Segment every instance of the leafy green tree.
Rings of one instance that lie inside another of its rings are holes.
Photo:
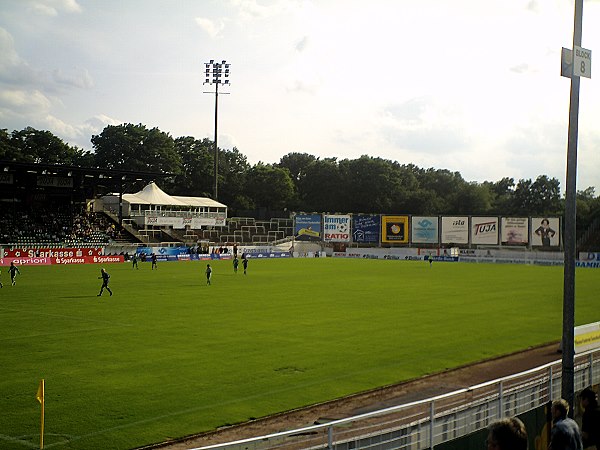
[[[189,136],[175,139],[174,144],[175,150],[179,156],[181,163],[181,171],[168,186],[171,192],[176,195],[191,196],[198,196],[211,197],[214,182],[213,149],[213,144],[210,140],[206,138],[201,141]]]
[[[95,162],[98,167],[105,167],[109,169],[115,169],[179,174],[181,170],[181,158],[175,149],[174,142],[170,135],[155,128],[149,130],[143,125],[123,124],[115,126],[110,125],[105,128],[100,135],[94,135],[91,140],[95,150]]]
[[[561,214],[563,209],[560,194],[560,182],[555,178],[549,178],[544,175],[539,175],[534,183],[531,179],[522,179],[518,182],[514,192],[513,213],[526,216],[535,215],[554,215]]]
[[[308,167],[315,161],[317,160],[317,157],[306,153],[302,153],[292,152],[282,157],[277,165],[278,167],[287,168],[294,183],[297,183],[306,176]]]
[[[512,214],[514,197],[515,183],[513,178],[505,177],[496,182],[484,182],[483,184],[487,186],[491,197],[490,213],[498,215],[507,215]]]
[[[11,160],[20,161],[22,157],[20,153],[20,149],[13,144],[11,135],[7,129],[0,129],[0,160]]]
[[[234,212],[240,210],[252,209],[252,199],[247,190],[247,185],[250,169],[250,165],[247,161],[246,156],[241,153],[235,146],[232,150],[220,150],[219,157],[219,201],[227,205]],[[215,177],[213,173],[211,180]]]
[[[560,182],[555,178],[549,178],[545,175],[541,175],[531,184],[532,206],[533,211],[531,213],[546,215],[553,215],[560,214],[563,208],[562,207],[560,192]]]
[[[367,212],[378,213],[398,211],[402,206],[406,197],[406,192],[410,190],[402,166],[381,158],[375,158],[364,155],[357,159],[340,161],[339,165],[340,173],[344,181],[344,187],[338,200],[340,210],[346,212]]]
[[[485,215],[490,213],[491,209],[491,199],[492,197],[488,185],[473,182],[471,183],[465,183],[460,187],[456,197],[456,204],[453,210],[458,214],[476,214]]]
[[[6,135],[2,136],[0,139],[6,146],[0,150],[5,152],[3,158],[24,162],[48,164],[52,164],[75,165],[83,160],[85,155],[84,151],[76,147],[72,147],[50,132],[46,131],[37,130],[31,127],[27,127],[22,130],[16,130],[12,132],[9,143],[6,143]]]
[[[298,181],[298,191],[299,210],[305,211],[334,212],[340,210],[340,200],[345,194],[345,187],[344,180],[339,168],[336,158],[326,158],[324,159],[317,159],[306,168],[306,175],[302,179]]]
[[[530,215],[533,206],[532,201],[532,195],[531,191],[532,183],[531,179],[520,179],[515,187],[513,204],[512,211],[513,214],[526,216]]]
[[[578,235],[585,232],[594,222],[600,220],[600,196],[595,196],[595,187],[589,187],[584,190],[576,192],[576,226]]]
[[[432,205],[437,214],[456,214],[459,208],[459,196],[462,189],[466,182],[462,177],[459,172],[452,172],[446,169],[440,169],[428,168],[417,175],[421,189],[434,192],[436,198],[435,205]]]
[[[249,197],[253,199],[256,207],[264,207],[268,210],[281,210],[287,207],[289,200],[294,196],[294,186],[289,173],[287,169],[276,167],[273,165],[266,165],[262,163],[258,163],[249,170],[246,184]]]

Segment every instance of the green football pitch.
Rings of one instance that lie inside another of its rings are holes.
[[[212,285],[207,287],[204,273],[206,262],[160,263],[155,271],[145,262],[135,271],[130,264],[106,265],[114,295],[96,296],[100,287],[100,265],[22,267],[15,286],[11,286],[5,269],[1,274],[0,305],[0,449],[39,449],[41,408],[35,398],[39,380],[46,379],[44,448],[69,449],[128,449],[197,433],[397,382],[561,339],[562,329],[563,267],[452,263],[437,263],[351,259],[314,258],[310,259],[250,260],[248,275],[233,272],[231,261],[213,261]],[[578,269],[576,276],[576,324],[600,321],[598,270]]]

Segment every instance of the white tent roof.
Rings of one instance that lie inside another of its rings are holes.
[[[213,200],[209,198],[200,197],[171,196],[162,191],[153,181],[140,191],[134,194],[123,194],[123,200],[131,204],[161,205],[203,207],[226,208],[226,205]]]
[[[186,205],[192,206],[203,207],[215,207],[226,208],[226,205],[223,204],[209,198],[203,197],[198,197],[176,196],[172,196]]]
[[[186,205],[173,197],[167,194],[163,191],[153,182],[151,182],[140,191],[134,194],[133,195],[142,200],[147,204],[158,205],[169,205],[184,206]]]

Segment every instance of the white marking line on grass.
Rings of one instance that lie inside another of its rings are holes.
[[[297,384],[292,387],[268,391],[244,397],[238,397],[234,399],[214,404],[200,406],[186,409],[138,421],[128,423],[78,436],[75,436],[69,440],[48,445],[45,445],[45,448],[50,448],[71,443],[78,440],[88,438],[107,433],[117,430],[129,428],[181,415],[208,409],[213,409],[222,406],[234,404],[241,401],[245,402],[253,399],[272,396],[272,395],[304,388],[310,386],[318,385],[322,384],[323,380],[320,380],[309,383]],[[354,375],[368,371],[369,370],[363,370],[340,376],[331,378],[334,379],[347,378]]]
[[[29,448],[33,448],[34,449],[39,448],[39,444],[34,444],[33,442],[24,440],[21,438],[25,438],[28,436],[15,437],[9,436],[2,434],[0,434],[0,439],[3,441],[21,445],[22,446]]]
[[[35,449],[39,449],[39,444],[34,441],[39,440],[40,434],[28,435],[14,437],[0,434],[0,440],[17,444],[19,444],[22,446]],[[57,437],[65,439],[67,435],[48,433],[43,434],[46,438],[53,437]]]

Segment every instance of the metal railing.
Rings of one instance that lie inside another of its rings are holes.
[[[405,450],[432,449],[445,442],[468,435],[485,428],[493,421],[502,417],[518,415],[535,409],[560,396],[561,382],[561,361],[557,360],[534,369],[430,398],[322,424],[225,443],[194,448],[190,450],[229,449],[333,449],[337,450],[354,449],[394,449]],[[600,382],[600,349],[576,355],[575,363],[575,390],[579,391],[586,387]]]

